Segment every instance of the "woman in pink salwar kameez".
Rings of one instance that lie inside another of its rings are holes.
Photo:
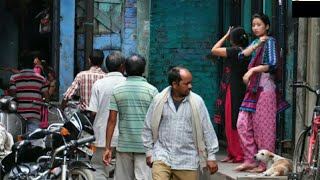
[[[254,33],[259,39],[254,40],[249,47],[245,49],[242,53],[244,56],[248,56],[252,54],[252,58],[248,67],[248,70],[243,77],[244,84],[247,84],[247,89],[245,97],[241,105],[237,123],[237,127],[241,144],[244,154],[244,163],[235,168],[235,170],[243,171],[245,170],[253,172],[262,172],[266,170],[266,165],[262,163],[259,164],[254,158],[254,155],[261,149],[266,149],[272,152],[275,152],[276,130],[276,119],[277,113],[289,107],[286,101],[281,100],[277,85],[277,71],[279,60],[279,55],[276,40],[267,34],[270,26],[269,18],[263,14],[254,14],[252,21],[252,29]]]

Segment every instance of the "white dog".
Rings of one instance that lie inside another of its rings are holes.
[[[4,158],[7,155],[11,153],[11,149],[13,144],[14,144],[14,141],[12,135],[8,132],[7,132],[5,127],[1,122],[0,124],[0,160]]]
[[[263,175],[261,176],[285,176],[292,172],[292,161],[290,160],[275,154],[267,150],[259,150],[259,151],[254,157],[255,159],[263,162],[267,164],[267,170],[261,174]]]

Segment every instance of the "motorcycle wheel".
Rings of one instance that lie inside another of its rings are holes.
[[[69,173],[69,178],[67,179],[72,180],[93,180],[95,179],[93,171],[89,169],[72,169]]]

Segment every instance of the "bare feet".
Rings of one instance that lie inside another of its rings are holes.
[[[232,162],[235,163],[243,163],[244,161],[244,159],[242,158],[234,158]]]
[[[259,166],[254,168],[251,170],[250,171],[250,172],[255,173],[261,173],[267,170],[266,169],[264,166],[259,165]]]
[[[228,156],[224,159],[220,161],[222,162],[226,162],[230,163],[233,162],[233,158],[232,158],[229,156]]]
[[[244,171],[253,169],[257,167],[257,164],[255,163],[250,163],[246,162],[236,167],[234,170],[239,171]]]

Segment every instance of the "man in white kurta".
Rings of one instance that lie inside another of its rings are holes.
[[[93,166],[96,170],[95,172],[96,180],[105,180],[109,175],[109,168],[102,163],[102,158],[106,143],[106,133],[107,121],[109,116],[109,112],[108,107],[110,102],[110,98],[112,94],[113,87],[118,84],[126,80],[126,79],[123,75],[125,58],[120,54],[122,53],[116,51],[109,54],[106,59],[106,66],[109,72],[105,78],[96,81],[93,86],[88,110],[92,111],[92,113],[95,117],[93,125],[94,132],[96,138],[95,145],[97,149],[92,158],[92,162]],[[117,146],[118,140],[119,131],[117,125],[112,138],[111,147],[115,148]]]

